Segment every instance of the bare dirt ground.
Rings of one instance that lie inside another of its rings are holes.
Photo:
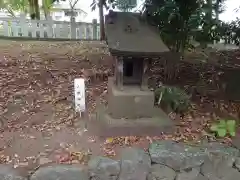
[[[106,81],[108,76],[112,75],[112,60],[108,53],[106,46],[98,42],[22,42],[0,41],[0,115],[1,121],[0,146],[0,157],[1,163],[6,163],[18,168],[23,167],[30,170],[45,164],[52,163],[82,163],[86,162],[90,154],[97,155],[106,155],[110,156],[118,153],[119,147],[129,145],[139,146],[145,148],[154,139],[173,139],[177,141],[198,141],[203,137],[208,136],[203,130],[209,126],[209,122],[213,119],[219,119],[220,117],[210,109],[202,111],[203,104],[208,104],[209,108],[213,108],[212,104],[209,99],[203,100],[201,104],[193,104],[192,110],[183,117],[179,117],[173,116],[172,118],[180,121],[182,125],[171,135],[153,138],[147,137],[128,137],[110,138],[106,140],[95,137],[87,129],[85,120],[81,119],[74,111],[73,90],[73,80],[79,77],[83,77],[88,80],[87,87],[87,105],[88,113],[94,112],[96,97],[102,96],[104,101],[104,94],[106,94]],[[227,110],[232,116],[237,117],[235,105],[227,104]]]
[[[91,76],[96,66],[102,71],[98,73],[104,74],[111,64],[111,60],[108,56],[104,57],[105,52],[105,48],[98,44],[65,43],[27,42],[1,42],[0,53],[1,58],[0,63],[1,72],[0,89],[1,87],[0,100],[2,130],[0,142],[2,154],[4,154],[3,161],[6,160],[16,166],[23,164],[30,161],[34,163],[38,160],[43,161],[65,161],[61,155],[66,148],[72,148],[71,151],[84,152],[93,151],[92,154],[101,154],[100,144],[86,132],[84,122],[74,113],[73,94],[73,79],[78,77]],[[104,90],[104,81],[95,82],[94,87],[88,86],[88,109],[90,112],[94,102],[92,98],[93,94],[99,96]],[[101,58],[106,59],[103,63]]]
[[[1,41],[0,46],[0,109],[1,131],[0,138],[1,162],[13,165],[15,167],[33,168],[46,163],[85,163],[90,154],[97,155],[114,155],[115,151],[104,146],[105,141],[93,136],[87,129],[85,120],[81,119],[74,111],[73,90],[73,79],[81,77],[87,78],[87,104],[88,114],[94,110],[96,97],[106,93],[106,81],[108,76],[112,74],[112,62],[105,45],[98,42],[71,43],[63,42],[21,42]]]

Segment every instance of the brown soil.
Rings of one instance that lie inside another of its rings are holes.
[[[0,87],[1,91],[0,98],[1,126],[2,131],[0,139],[2,161],[17,166],[28,166],[37,165],[48,161],[59,162],[63,155],[70,151],[79,152],[90,152],[95,155],[103,155],[104,153],[101,148],[101,145],[104,141],[91,136],[91,133],[86,132],[85,122],[74,112],[73,95],[73,79],[79,77],[94,79],[94,83],[90,82],[87,86],[87,103],[88,111],[91,112],[94,108],[95,97],[100,95],[104,91],[106,78],[111,72],[111,59],[107,54],[105,46],[98,43],[75,43],[57,42],[53,43],[41,42],[12,42],[6,41],[1,43],[0,52],[1,59],[0,60]],[[97,73],[101,77],[95,78]]]

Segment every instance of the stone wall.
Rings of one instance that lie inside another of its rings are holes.
[[[88,167],[84,167],[75,165],[54,165],[40,168],[29,178],[19,176],[17,171],[3,165],[0,166],[0,180],[24,180],[28,179],[33,180],[237,180],[240,176],[240,165],[239,150],[235,148],[226,146],[218,143],[212,143],[200,146],[198,145],[191,145],[172,142],[174,141],[160,141],[151,144],[147,153],[141,149],[131,148],[126,148],[122,151],[120,160],[118,161],[113,160],[106,157],[92,157],[88,164]]]

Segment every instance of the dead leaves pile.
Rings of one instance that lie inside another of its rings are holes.
[[[198,144],[202,143],[209,142],[219,141],[226,144],[231,145],[232,141],[230,137],[221,138],[217,138],[212,134],[208,131],[212,123],[217,120],[221,119],[216,113],[212,112],[202,112],[200,105],[193,104],[190,111],[181,116],[172,113],[170,118],[178,122],[179,126],[176,127],[175,132],[168,134],[163,134],[158,137],[140,137],[132,136],[120,137],[116,137],[112,138],[112,137],[107,138],[103,147],[104,154],[111,157],[116,155],[116,149],[120,147],[131,146],[137,146],[140,144],[146,144],[143,148],[147,149],[149,144],[155,141],[162,140],[172,140],[178,142],[183,142],[193,144]],[[239,103],[231,103],[223,102],[219,105],[221,110],[222,111],[226,111],[233,116],[237,116],[236,113],[239,112]]]
[[[58,156],[56,156],[56,162],[62,164],[87,164],[90,159],[91,153],[87,152],[66,152]]]
[[[94,111],[96,105],[95,98],[101,96],[101,102],[106,103],[105,96],[107,92],[106,77],[112,74],[112,64],[108,64],[104,66],[105,60],[100,56],[107,53],[106,49],[101,46],[93,48],[92,44],[86,45],[83,43],[63,43],[57,44],[47,44],[23,45],[12,48],[1,48],[0,53],[4,55],[0,60],[0,120],[4,121],[8,121],[7,125],[8,129],[29,128],[29,126],[25,126],[26,116],[20,117],[26,114],[29,118],[41,111],[47,111],[42,108],[47,104],[53,108],[49,112],[54,117],[34,126],[41,131],[53,128],[57,129],[61,123],[71,125],[79,116],[74,112],[73,101],[73,79],[79,77],[85,77],[87,84],[87,107],[90,112]],[[220,118],[216,114],[207,112],[199,112],[206,100],[197,105],[193,105],[192,110],[180,117],[171,113],[171,118],[179,122],[180,126],[178,126],[173,134],[168,135],[164,134],[160,137],[134,137],[136,136],[108,138],[101,148],[106,156],[116,156],[116,148],[126,146],[137,146],[143,144],[146,149],[148,144],[156,140],[170,139],[179,142],[198,142],[205,138],[212,141],[217,140],[206,131],[212,121]],[[67,151],[55,158],[58,163],[87,163],[92,152]],[[217,103],[221,109],[230,113],[235,116],[239,109],[238,105],[222,102],[222,104]],[[20,115],[14,115],[9,112],[11,104],[18,104],[20,108]],[[152,69],[154,78],[165,77],[159,75],[161,70],[156,66]],[[9,161],[6,156],[0,155],[0,163]],[[88,58],[89,54],[95,54],[97,58],[96,62]],[[211,102],[207,102],[216,106],[216,101]],[[229,143],[230,139],[224,139]],[[24,119],[22,123],[21,119]]]
[[[74,78],[83,77],[91,84],[87,84],[87,86],[91,85],[97,81],[98,83],[97,87],[91,86],[87,90],[87,94],[88,110],[93,111],[95,107],[94,107],[95,96],[98,96],[105,90],[106,84],[102,83],[111,72],[111,64],[105,66],[101,65],[97,68],[95,63],[97,63],[101,58],[100,56],[108,53],[106,49],[103,45],[91,42],[69,43],[64,42],[49,44],[50,43],[20,44],[14,43],[10,46],[3,47],[0,52],[0,56],[4,54],[0,61],[0,106],[1,112],[0,121],[13,121],[17,123],[21,123],[21,116],[26,115],[30,116],[43,110],[42,108],[45,104],[49,104],[53,107],[55,115],[55,119],[50,122],[58,124],[76,120],[73,104],[73,82]],[[12,117],[11,112],[7,113],[8,110],[11,104],[18,104],[20,113],[17,118]],[[100,55],[92,62],[90,61],[88,56],[93,54]]]
[[[57,163],[70,164],[87,164],[90,159],[90,157],[92,153],[90,149],[86,151],[82,150],[81,151],[77,149],[72,145],[71,144],[61,143],[60,145],[61,149],[59,150],[59,154],[55,156],[55,160]]]
[[[105,156],[110,157],[114,157],[116,155],[115,148],[127,146],[131,146],[139,143],[143,140],[146,138],[144,138],[133,136],[124,136],[122,137],[110,137],[106,139],[104,144],[103,145],[102,149],[104,153]]]

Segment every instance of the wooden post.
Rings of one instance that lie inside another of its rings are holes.
[[[19,23],[18,25],[17,21],[11,21],[11,29],[12,33],[11,31],[12,35],[12,36],[17,37],[19,37]]]
[[[121,57],[117,58],[116,59],[116,73],[115,71],[116,76],[115,74],[116,79],[116,83],[117,87],[121,90],[123,90],[123,58]]]
[[[103,8],[104,0],[100,0],[98,4],[99,8],[99,12],[100,22],[100,40],[103,41],[105,40],[105,36],[104,21],[104,17]]]
[[[70,38],[72,39],[76,39],[76,24],[75,17],[71,16],[70,23],[70,31],[71,35]],[[72,11],[71,13],[73,13]]]
[[[114,59],[113,58],[114,62],[114,83],[117,84],[117,75],[118,71],[117,68],[118,64],[117,66],[118,60],[117,62],[117,57],[113,57]]]
[[[31,20],[31,27],[32,37],[35,38],[37,37],[37,28],[38,30],[37,21],[35,20]]]
[[[91,39],[96,40],[97,40],[97,19],[93,19],[92,21],[93,27],[93,38]]]
[[[20,16],[20,22],[21,32],[23,37],[28,37],[28,22],[27,24],[25,14],[21,13]]]
[[[39,26],[39,29],[38,27],[39,31],[39,38],[44,38],[44,34],[45,30],[44,25],[45,25],[43,21],[42,23],[39,19],[39,24],[38,22]]]
[[[84,39],[84,25],[86,24],[80,23],[79,22],[78,29],[78,37],[80,40]]]
[[[5,20],[3,22],[4,36],[7,36],[8,38],[9,34],[9,22]]]
[[[54,26],[52,18],[50,15],[48,15],[47,20],[48,21],[47,28],[47,38],[51,38],[56,37],[54,35],[54,31],[53,26],[54,28],[53,24]]]
[[[141,90],[143,90],[143,91],[148,89],[148,74],[149,64],[149,60],[147,59],[143,59],[143,68],[142,79],[141,86]]]
[[[88,24],[86,24],[86,39],[91,40],[92,40],[93,36],[92,38],[92,33],[90,32],[92,32],[91,29],[90,25]]]

